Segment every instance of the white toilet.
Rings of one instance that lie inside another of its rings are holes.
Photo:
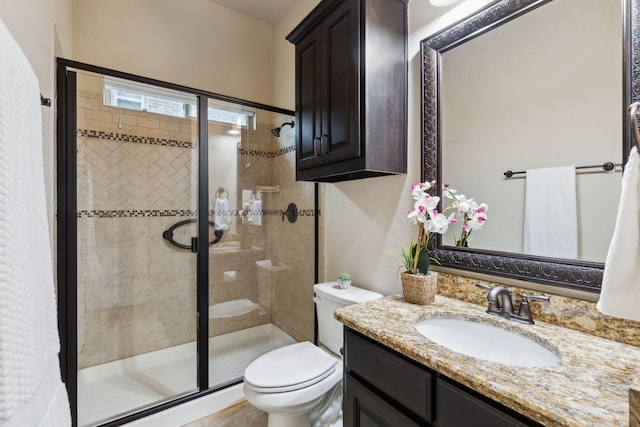
[[[268,413],[268,427],[308,427],[312,425],[324,425],[328,420],[339,419],[342,399],[342,383],[343,368],[340,352],[343,342],[343,325],[333,317],[336,309],[353,304],[380,298],[381,294],[352,286],[341,290],[336,281],[314,285],[318,322],[318,340],[323,347],[319,347],[310,342],[301,342],[276,349],[259,357],[246,368],[244,378],[244,393],[247,400],[257,408]]]

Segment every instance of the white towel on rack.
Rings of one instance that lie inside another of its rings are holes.
[[[597,308],[603,313],[614,316],[639,321],[640,317],[640,159],[637,147],[633,147],[624,170],[621,191],[621,196],[613,235],[606,258],[602,286]]]
[[[67,392],[61,381],[59,364],[57,356],[60,346],[57,327],[56,304],[45,194],[40,95],[38,81],[26,57],[0,19],[0,56],[4,64],[0,69],[0,423],[4,426],[67,426],[71,424]]]
[[[525,206],[523,244],[523,252],[527,254],[557,258],[574,259],[578,257],[578,235],[575,166],[568,166],[527,170],[526,175]]]
[[[231,222],[231,217],[228,205],[228,198],[219,197],[215,199],[214,210],[214,222],[216,225],[216,229],[221,230],[227,230]]]
[[[261,225],[262,215],[262,205],[260,199],[255,199],[250,201],[250,209],[248,219],[249,224],[257,225]]]

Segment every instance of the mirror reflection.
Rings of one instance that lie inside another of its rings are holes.
[[[597,166],[609,161],[619,166],[622,162],[622,56],[622,13],[620,0],[554,0],[441,54],[440,130],[441,140],[441,182],[448,183],[465,195],[489,206],[488,218],[481,231],[473,234],[468,244],[470,248],[494,251],[603,262],[613,230],[621,183],[621,167],[606,171]],[[454,235],[444,235],[442,246],[454,246]],[[536,227],[554,231],[547,242]],[[508,178],[503,174],[509,170],[522,173]],[[561,168],[565,169],[564,179],[553,174]],[[559,242],[563,248],[554,253]]]

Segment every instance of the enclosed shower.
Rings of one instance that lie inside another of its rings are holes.
[[[59,136],[59,212],[59,238],[65,248],[59,268],[61,311],[67,322],[62,332],[67,371],[65,375],[79,426],[116,425],[177,401],[241,382],[245,366],[263,353],[295,341],[313,339],[313,302],[315,230],[315,184],[295,182],[295,156],[292,112],[197,91],[59,59],[66,72],[58,81],[65,93],[62,105],[64,133]],[[292,203],[296,206],[295,215],[284,214]]]

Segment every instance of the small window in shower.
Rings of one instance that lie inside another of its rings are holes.
[[[104,79],[103,104],[108,106],[146,112],[168,116],[191,119],[197,119],[197,107],[191,97],[186,97],[181,93],[167,89],[155,87],[135,82],[110,77]],[[255,109],[240,106],[222,101],[210,102],[208,110],[208,121],[255,131],[256,115]]]
[[[115,107],[164,115],[173,117],[188,118],[186,114],[186,106],[192,103],[192,97],[186,97],[182,94],[177,92],[162,88],[153,87],[138,83],[112,78],[105,78],[104,81],[103,101],[105,105]]]
[[[218,100],[210,100],[208,110],[208,121],[210,122],[233,126],[250,130],[256,130],[256,111],[248,107],[242,107],[236,104],[233,104]],[[197,110],[195,105],[189,105],[187,109],[189,117],[196,118],[196,112]]]

